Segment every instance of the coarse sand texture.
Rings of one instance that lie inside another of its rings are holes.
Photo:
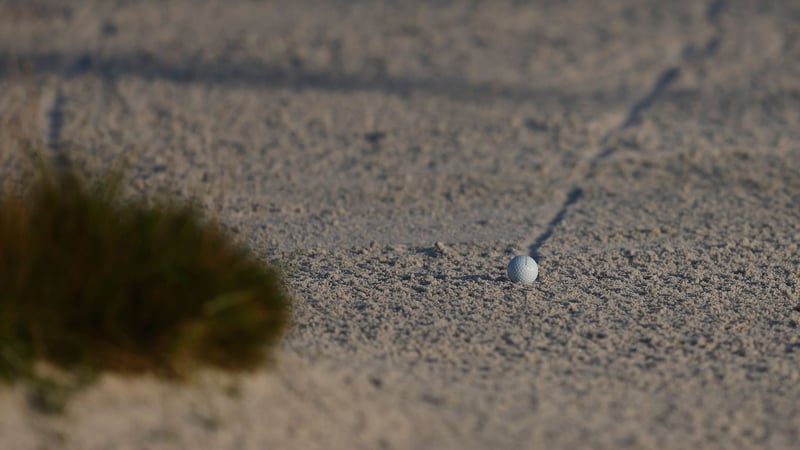
[[[33,183],[23,170],[28,157],[16,142],[39,142],[56,161],[66,158],[87,174],[125,165],[121,193],[145,201],[166,196],[192,204],[258,262],[281,272],[281,286],[292,300],[287,330],[273,348],[273,364],[239,374],[208,370],[181,384],[148,374],[130,377],[105,372],[73,395],[61,414],[52,414],[24,383],[0,385],[0,446],[4,449],[421,449],[744,449],[797,450],[800,440],[800,2],[788,0],[447,1],[189,0],[118,2],[99,0],[0,1],[0,182],[16,193]],[[515,283],[508,263],[519,254],[542,270],[531,284]]]

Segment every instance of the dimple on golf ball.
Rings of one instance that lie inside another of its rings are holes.
[[[525,284],[529,284],[535,281],[538,275],[538,266],[536,262],[531,256],[520,255],[514,257],[508,265],[508,277],[514,282],[520,282]]]

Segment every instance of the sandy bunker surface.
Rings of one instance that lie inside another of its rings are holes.
[[[4,449],[273,448],[543,448],[798,448],[800,433],[800,3],[789,1],[621,1],[530,2],[189,1],[99,2],[11,1],[0,3],[0,106],[3,176],[13,178],[20,155],[11,134],[33,136],[89,167],[110,167],[124,157],[129,163],[129,189],[144,194],[164,191],[200,202],[264,259],[282,262],[295,300],[293,326],[274,369],[238,377],[209,374],[184,387],[144,378],[105,377],[75,398],[64,415],[48,416],[30,406],[23,388],[0,388],[0,440]],[[534,254],[540,266],[540,280],[528,287],[508,282],[504,267],[514,254]]]

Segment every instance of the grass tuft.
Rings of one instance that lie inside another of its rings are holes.
[[[0,376],[7,379],[32,378],[39,361],[67,370],[146,372],[181,378],[197,367],[209,367],[236,370],[255,368],[269,359],[269,348],[280,338],[288,322],[289,304],[278,269],[261,263],[245,249],[235,244],[217,225],[206,219],[192,206],[169,201],[151,202],[120,199],[119,190],[121,177],[116,174],[88,178],[71,169],[56,171],[42,163],[37,181],[21,192],[0,192]]]

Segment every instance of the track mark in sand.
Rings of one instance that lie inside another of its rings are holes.
[[[592,176],[599,162],[611,156],[616,148],[606,144],[613,134],[636,124],[644,111],[651,107],[654,102],[667,91],[670,85],[676,81],[680,74],[680,68],[672,67],[662,72],[657,79],[650,91],[635,102],[629,110],[624,121],[605,134],[599,141],[601,150],[591,158],[589,167],[583,177],[583,181]],[[540,260],[539,249],[553,234],[555,230],[563,220],[569,208],[580,200],[583,194],[581,187],[577,184],[571,190],[557,212],[549,222],[544,232],[539,235],[530,247],[529,252],[534,259]]]
[[[681,68],[679,64],[661,72],[650,90],[631,105],[625,118],[621,123],[607,132],[599,141],[600,150],[591,159],[588,168],[582,178],[582,182],[593,176],[599,162],[606,159],[612,155],[616,148],[607,144],[613,135],[638,123],[643,113],[665,94],[669,88],[680,76]],[[719,48],[722,32],[720,22],[721,15],[727,7],[727,0],[714,0],[708,5],[705,15],[706,21],[716,29],[716,34],[706,42],[701,53],[696,55],[691,44],[686,46],[684,50],[683,64],[689,63],[691,59],[706,59],[714,56]],[[581,199],[583,192],[579,182],[570,190],[560,208],[548,223],[546,229],[535,240],[529,249],[530,256],[540,261],[539,250],[554,233],[556,229],[564,219],[569,208]]]
[[[705,53],[705,57],[710,57],[715,55],[718,51],[722,35],[722,27],[720,21],[721,16],[728,4],[727,0],[715,0],[708,6],[706,13],[706,21],[715,28],[716,34],[706,42],[704,49]]]
[[[606,135],[603,140],[604,143],[613,132],[629,127],[637,122],[644,111],[651,107],[654,102],[667,91],[670,85],[676,81],[681,73],[679,67],[672,67],[662,72],[650,91],[640,99],[631,107],[627,116],[624,122],[614,130]],[[600,154],[608,153],[608,150],[606,150]]]
[[[727,7],[727,0],[715,0],[710,3],[706,11],[706,20],[713,25],[718,26],[720,19],[721,15]]]
[[[68,159],[65,153],[65,147],[63,144],[63,132],[65,117],[64,112],[67,100],[61,89],[57,89],[46,113],[44,131],[46,144],[50,152],[51,159],[57,168],[64,168],[68,163]],[[80,57],[73,64],[64,71],[63,78],[68,80],[86,73],[91,67],[91,60],[86,57]]]
[[[64,111],[66,102],[66,98],[60,90],[55,93],[45,116],[45,142],[49,152],[50,159],[56,169],[64,169],[68,164],[68,160],[62,140],[62,136],[64,124]]]
[[[539,260],[538,250],[551,236],[564,217],[569,207],[576,203],[583,195],[582,189],[576,186],[571,190],[562,206],[548,224],[546,230],[540,235],[537,238],[530,248],[530,254],[534,259]]]
[[[57,152],[61,146],[61,136],[64,119],[64,111],[63,111],[66,100],[65,96],[60,92],[55,95],[47,114],[46,139],[48,148],[53,152]]]
[[[598,162],[609,157],[616,149],[606,144],[614,133],[634,125],[638,122],[643,112],[652,106],[655,101],[666,92],[670,85],[676,81],[680,74],[680,67],[671,67],[660,74],[650,91],[634,103],[629,110],[624,121],[619,125],[608,132],[600,139],[599,143],[602,150],[591,159],[591,165],[589,170],[584,178],[590,175]]]

